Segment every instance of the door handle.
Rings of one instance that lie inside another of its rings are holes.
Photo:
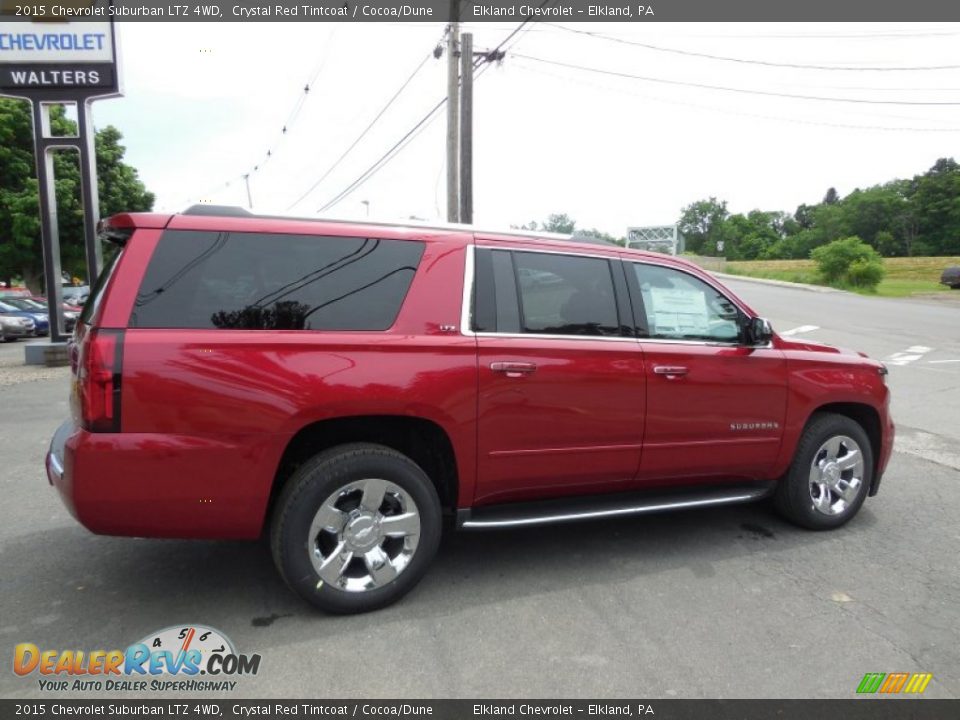
[[[688,372],[688,368],[684,366],[654,366],[654,374],[666,376],[669,378],[686,375]]]
[[[518,378],[532,373],[536,371],[537,367],[536,363],[524,362],[511,362],[499,361],[490,363],[490,368],[493,372],[502,373],[511,378]]]

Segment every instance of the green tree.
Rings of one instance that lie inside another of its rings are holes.
[[[726,201],[718,201],[714,196],[708,199],[695,202],[683,209],[679,223],[679,229],[685,238],[686,250],[696,254],[709,255],[717,255],[717,243],[725,240],[725,223],[729,215]]]
[[[748,215],[736,214],[732,215],[725,221],[723,234],[725,238],[724,254],[729,260],[752,260],[760,258],[782,238],[783,233],[784,213],[753,210]]]
[[[944,158],[937,161],[929,171],[922,175],[915,177],[912,184],[911,205],[914,212],[912,219],[916,222],[917,238],[935,254],[944,255],[960,254],[960,164],[951,158]]]
[[[0,98],[0,277],[8,280],[18,276],[33,290],[39,290],[43,269],[38,192],[33,153],[32,123],[29,104],[23,101]],[[123,162],[125,149],[121,143],[122,136],[116,128],[109,126],[97,131],[95,141],[101,218],[123,211],[147,211],[153,208],[154,195],[146,190],[135,169]],[[61,263],[64,270],[74,275],[85,276],[83,213],[80,197],[80,175],[76,152],[59,152],[54,160],[61,247]],[[76,125],[66,117],[63,107],[54,107],[51,113],[51,131],[57,135],[76,134]]]
[[[840,206],[844,234],[855,235],[874,247],[878,247],[877,235],[881,232],[895,233],[899,224],[898,219],[906,210],[907,201],[901,191],[902,184],[895,181],[863,190],[857,189],[844,198]]]
[[[881,255],[889,257],[895,257],[903,254],[901,244],[894,235],[894,234],[886,230],[882,230],[877,233],[875,240],[875,247]]]
[[[577,229],[575,220],[565,213],[553,213],[542,223],[532,221],[518,227],[524,230],[546,232],[571,235],[576,239],[577,237],[598,239],[613,244],[624,246],[627,242],[625,237],[616,237],[606,232],[595,228],[589,229]]]
[[[576,224],[574,220],[564,213],[554,214],[549,215],[546,221],[542,225],[540,229],[545,232],[549,232],[563,234],[573,234]]]
[[[801,204],[796,210],[793,217],[800,230],[812,228],[814,221],[812,213],[815,206],[805,204]]]
[[[960,164],[951,158],[941,158],[926,172],[909,179],[899,179],[864,189],[856,189],[844,198],[833,188],[829,188],[821,202],[815,205],[801,204],[793,214],[755,210],[746,215],[728,213],[726,204],[713,198],[696,202],[684,208],[680,223],[690,251],[711,255],[719,241],[725,242],[724,252],[730,259],[807,259],[813,250],[854,235],[886,256],[915,255],[960,255]]]

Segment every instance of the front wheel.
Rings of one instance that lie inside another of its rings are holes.
[[[778,485],[774,498],[774,505],[784,517],[798,525],[809,529],[822,530],[836,528],[846,523],[858,512],[866,497],[872,480],[873,470],[872,448],[868,437],[860,424],[846,416],[830,413],[819,413],[809,422],[799,442],[791,467]]]
[[[421,468],[407,457],[387,447],[367,443],[338,446],[311,459],[290,478],[276,505],[271,530],[271,547],[275,563],[287,584],[304,599],[329,612],[346,614],[370,611],[390,605],[412,589],[425,573],[439,545],[442,516],[436,489]]]

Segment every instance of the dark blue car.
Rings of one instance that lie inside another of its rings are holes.
[[[39,310],[22,310],[10,304],[6,301],[0,300],[0,313],[7,315],[23,317],[27,317],[35,321],[36,335],[44,336],[49,334],[49,317],[47,313]]]

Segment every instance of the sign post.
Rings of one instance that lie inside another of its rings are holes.
[[[69,22],[43,15],[17,16],[15,8],[0,0],[0,95],[26,99],[31,101],[35,155],[38,184],[46,296],[49,308],[51,345],[64,342],[60,251],[54,169],[54,153],[60,150],[76,150],[79,154],[84,223],[85,253],[89,285],[94,284],[102,266],[101,250],[97,234],[99,204],[91,104],[93,100],[121,95],[115,29],[112,20],[75,20]],[[78,132],[72,136],[54,136],[51,130],[50,109],[59,104],[73,105],[77,108]],[[79,13],[89,13],[89,17],[109,17],[110,0],[80,0],[69,3]]]

